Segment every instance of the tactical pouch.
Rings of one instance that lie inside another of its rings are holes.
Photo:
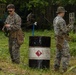
[[[22,45],[24,41],[24,34],[22,30],[19,30],[16,35],[17,35],[17,41],[19,45]]]
[[[56,36],[56,45],[57,49],[62,50],[63,48],[64,41],[64,37],[62,36]]]
[[[22,45],[24,41],[24,34],[22,30],[20,29],[18,30],[13,32],[12,30],[10,33],[10,37],[14,39],[17,39],[17,43],[20,45]]]
[[[65,34],[64,36],[67,41],[70,41],[70,38],[68,34]]]

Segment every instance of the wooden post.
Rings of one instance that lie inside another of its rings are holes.
[[[6,6],[5,8],[6,5],[2,3],[0,3],[0,18],[1,20],[5,12],[5,10]]]
[[[71,13],[69,13],[69,24],[73,24],[73,33],[76,33],[76,29],[75,20],[75,13],[73,12]]]

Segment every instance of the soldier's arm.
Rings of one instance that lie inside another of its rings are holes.
[[[21,18],[19,16],[15,18],[15,24],[10,26],[11,30],[16,31],[14,30],[19,30],[21,27]]]
[[[73,29],[73,25],[69,25],[67,26],[65,22],[61,22],[60,25],[60,27],[62,34],[65,34],[69,32]]]
[[[60,25],[60,29],[62,33],[63,34],[67,33],[67,29],[65,21],[62,21],[58,24]]]
[[[9,20],[9,16],[8,16],[5,21],[4,24],[8,24],[10,19]]]
[[[3,29],[2,27],[2,31],[4,31],[5,26],[9,21],[9,16],[8,16],[5,21],[4,24]]]
[[[73,29],[73,24],[68,24],[67,29],[68,33],[69,32]]]

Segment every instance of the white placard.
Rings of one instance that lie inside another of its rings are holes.
[[[39,60],[37,59],[41,60],[39,59],[46,60],[50,60],[50,48],[40,47],[30,47],[29,50],[29,59],[36,59]]]
[[[71,13],[69,13],[69,24],[74,24],[75,20],[75,13],[73,12]]]

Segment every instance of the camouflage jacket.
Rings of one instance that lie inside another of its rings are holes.
[[[14,31],[21,29],[21,20],[20,16],[15,13],[13,14],[15,15],[11,16],[9,15],[6,20],[5,23],[6,24],[10,24],[11,25],[9,29],[7,30]]]
[[[67,26],[65,21],[62,17],[58,15],[54,20],[53,23],[55,35],[60,35],[60,36],[67,33],[68,32],[72,29],[72,24],[71,26]]]
[[[16,38],[17,36],[16,35],[18,30],[21,30],[21,20],[20,16],[15,13],[13,14],[15,15],[11,16],[9,15],[6,20],[5,23],[5,24],[9,24],[12,25],[8,28],[7,29],[9,32],[9,37],[11,37]]]

